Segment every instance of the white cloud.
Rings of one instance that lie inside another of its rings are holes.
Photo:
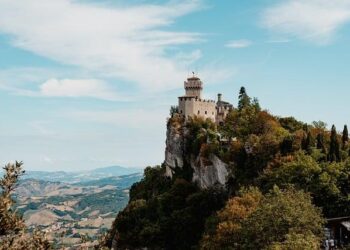
[[[111,100],[116,99],[116,95],[108,86],[104,81],[93,79],[63,79],[61,80],[57,79],[49,79],[40,86],[40,95],[50,97],[50,96],[59,97],[90,97],[102,99]]]
[[[64,72],[57,70],[41,68],[27,68],[13,68],[0,70],[0,90],[4,90],[16,95],[35,97],[89,97],[113,101],[130,101],[131,95],[124,91],[117,90],[112,84],[100,79],[89,78],[89,75],[85,76],[79,72],[68,70]],[[82,79],[77,77],[83,75]],[[75,77],[73,78],[68,78],[67,76]],[[61,76],[58,78],[54,77],[56,76]]]
[[[310,41],[317,44],[328,44],[333,40],[337,30],[350,21],[350,1],[346,0],[331,0],[288,0],[267,9],[263,12],[262,19],[262,25],[271,31],[286,34],[290,36]]]
[[[229,48],[236,48],[234,49],[244,48],[248,47],[252,45],[252,42],[249,40],[241,39],[243,40],[233,40],[228,42],[225,46]]]
[[[176,1],[161,5],[144,4],[137,6],[106,6],[89,4],[71,0],[58,0],[54,1],[38,0],[15,1],[11,0],[0,0],[0,32],[11,35],[13,45],[51,59],[55,60],[64,64],[75,65],[92,72],[97,72],[109,77],[114,77],[136,83],[144,89],[152,91],[177,87],[182,80],[188,69],[176,60],[176,55],[172,59],[168,54],[168,48],[179,45],[202,41],[202,36],[197,33],[168,31],[164,30],[179,17],[201,9],[201,0],[186,0]],[[198,51],[193,53],[198,56]]]
[[[58,79],[51,76],[53,76],[61,73],[56,71],[52,71],[48,69],[34,68],[16,68],[14,69],[10,69],[0,70],[0,89],[5,90],[17,95],[36,97],[89,97],[108,100],[128,101],[130,97],[125,93],[117,93],[115,89],[110,86],[106,81],[95,79],[86,78],[82,79],[72,79],[68,78]]]

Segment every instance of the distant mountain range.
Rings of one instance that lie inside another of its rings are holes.
[[[118,166],[108,166],[110,167],[97,168],[97,169],[81,171],[74,172],[58,171],[51,172],[49,171],[26,171],[26,172],[22,179],[32,179],[48,181],[55,182],[76,183],[83,182],[98,180],[104,178],[123,176],[126,175],[142,173],[144,169],[138,168],[130,168]]]

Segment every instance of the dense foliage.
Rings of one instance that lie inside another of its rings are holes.
[[[225,192],[221,189],[199,190],[197,186],[190,182],[184,179],[178,178],[173,181],[164,176],[164,168],[160,167],[148,168],[145,171],[145,176],[143,180],[132,187],[130,193],[130,203],[124,211],[120,212],[115,222],[111,233],[118,241],[118,246],[124,248],[136,248],[140,246],[144,246],[153,249],[189,249],[197,244],[201,237],[204,230],[205,223],[205,219],[215,211],[221,208],[224,204],[225,198]]]
[[[184,135],[186,140],[184,155],[199,156],[210,161],[210,156],[215,155],[228,164],[230,174],[225,187],[201,190],[191,181],[191,171],[185,161],[183,169],[176,169],[174,177],[170,180],[164,176],[165,167],[147,168],[143,180],[133,186],[130,192],[130,202],[126,209],[118,215],[109,236],[109,244],[114,240],[120,249],[146,247],[153,249],[189,249],[193,248],[214,249],[306,249],[318,249],[322,235],[322,217],[350,216],[350,150],[347,126],[342,133],[338,133],[334,124],[329,131],[325,122],[319,121],[308,124],[299,121],[292,117],[276,117],[261,108],[257,99],[249,97],[244,87],[240,89],[238,107],[229,113],[224,123],[218,126],[210,121],[196,117],[185,121],[176,113],[176,109],[172,108],[168,126],[175,128],[186,127],[188,133]]]
[[[245,190],[242,194],[236,197],[229,199],[224,209],[218,212],[214,220],[214,225],[209,226],[206,234],[203,238],[201,245],[201,249],[264,249],[268,247],[282,246],[291,245],[288,241],[291,237],[295,237],[299,240],[314,244],[310,249],[319,249],[319,243],[322,235],[323,227],[322,229],[323,221],[320,211],[312,204],[310,196],[302,191],[297,191],[291,188],[282,191],[276,187],[264,196],[256,189]]]

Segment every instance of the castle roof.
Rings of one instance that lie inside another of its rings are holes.
[[[196,76],[190,76],[192,77],[188,77],[187,80],[190,81],[195,81],[200,80],[200,78]]]

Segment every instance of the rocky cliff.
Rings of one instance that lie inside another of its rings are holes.
[[[165,157],[164,164],[166,168],[166,175],[172,178],[177,168],[178,169],[182,169],[185,167],[190,167],[192,171],[192,181],[196,183],[200,187],[204,189],[217,185],[225,185],[229,173],[227,164],[222,161],[219,157],[212,153],[210,153],[205,157],[199,153],[195,154],[188,149],[189,147],[191,135],[191,131],[184,120],[177,118],[171,118],[168,123],[167,130]],[[203,127],[201,132],[205,134],[207,131]]]

